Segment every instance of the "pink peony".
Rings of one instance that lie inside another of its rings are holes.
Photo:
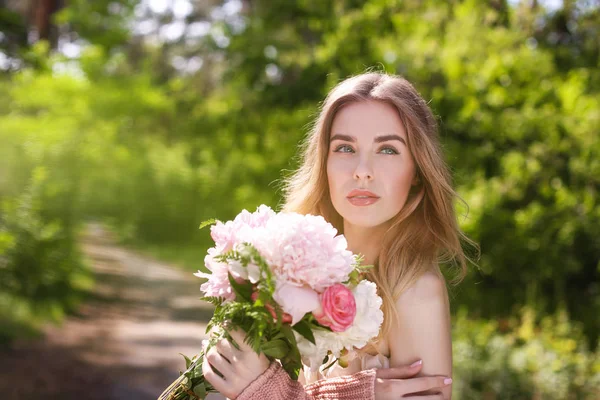
[[[227,300],[235,300],[235,294],[232,289],[228,277],[229,269],[227,264],[216,261],[214,257],[220,253],[214,247],[209,249],[208,248],[208,253],[205,257],[204,261],[207,268],[212,272],[208,274],[199,271],[193,275],[208,280],[200,286],[200,290],[207,296],[223,297]]]
[[[217,248],[219,248],[220,252],[226,252],[232,249],[234,244],[235,236],[234,237],[233,222],[228,220],[225,224],[219,221],[217,223],[211,226],[211,236],[216,245]]]
[[[353,323],[357,310],[355,299],[353,294],[345,285],[337,283],[327,288],[321,295],[321,308],[313,313],[318,323],[322,325],[330,327],[333,332],[342,332],[348,329]]]
[[[320,307],[319,298],[318,294],[312,289],[308,287],[300,287],[296,285],[285,282],[278,282],[276,290],[272,298],[279,304],[285,313],[291,315],[292,319],[292,326],[298,322],[303,318],[305,314],[312,312]]]
[[[269,206],[261,205],[257,209],[253,214],[244,209],[237,215],[233,221],[228,221],[224,223],[220,221],[211,226],[211,236],[214,241],[219,252],[224,253],[233,249],[235,244],[240,244],[244,242],[248,242],[252,243],[257,228],[263,227],[272,217],[276,215],[274,211]]]
[[[255,228],[265,226],[268,221],[276,214],[271,208],[265,205],[260,205],[254,213],[251,213],[246,210],[242,210],[242,212],[235,217],[234,223],[244,224],[252,228]]]
[[[301,287],[307,285],[318,293],[323,292],[327,287],[347,280],[354,267],[355,257],[347,248],[347,242],[343,235],[337,235],[337,230],[321,216],[303,215],[292,213],[278,213],[267,221],[263,229],[258,231],[253,243],[272,269],[278,281],[286,281]]]
[[[211,226],[211,236],[216,246],[209,249],[204,261],[206,267],[212,272],[209,274],[199,271],[193,275],[208,280],[199,287],[206,296],[223,297],[227,300],[234,300],[235,296],[228,279],[229,271],[237,279],[248,279],[254,283],[260,279],[260,270],[253,263],[246,268],[234,263],[229,264],[217,262],[214,258],[231,250],[237,245],[246,242],[252,243],[256,234],[270,219],[276,215],[272,209],[262,204],[253,214],[244,209],[233,221],[219,222]]]
[[[261,277],[261,273],[260,268],[256,264],[250,263],[246,266],[243,266],[242,263],[236,260],[228,261],[228,269],[231,274],[236,280],[241,282],[245,281],[249,281],[254,284],[258,282]]]

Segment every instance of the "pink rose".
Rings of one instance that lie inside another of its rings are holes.
[[[319,324],[330,327],[333,332],[342,332],[346,330],[352,325],[357,311],[355,299],[352,292],[348,288],[342,284],[337,283],[327,288],[320,296],[321,304],[321,308],[312,312]]]

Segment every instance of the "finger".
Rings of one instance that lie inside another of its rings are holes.
[[[417,374],[421,370],[422,366],[422,359],[416,362],[409,366],[404,366],[388,368],[376,369],[376,377],[383,379],[400,379],[409,378]]]
[[[221,392],[227,388],[227,384],[224,379],[215,372],[206,357],[204,357],[202,365],[202,370],[204,377],[208,382],[212,384],[217,391]]]
[[[246,352],[244,351],[252,350],[250,346],[249,345],[245,343],[244,338],[245,340],[245,334],[243,331],[239,330],[234,330],[229,332],[230,335],[234,340],[239,347],[239,351]],[[235,344],[233,347],[235,348]]]
[[[237,360],[237,356],[239,352],[228,340],[222,340],[218,342],[215,346],[217,350],[227,361],[231,363],[236,360]]]
[[[403,380],[392,380],[392,382],[397,383],[404,393],[412,393],[421,392],[436,388],[441,388],[447,386],[451,383],[451,379],[441,376],[437,376],[433,377],[424,377],[414,378]]]
[[[212,368],[214,368],[219,371],[225,380],[232,377],[232,370],[233,372],[232,364],[220,354],[214,346],[206,353],[205,357],[205,361],[209,362]]]

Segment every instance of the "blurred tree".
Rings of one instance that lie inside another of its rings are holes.
[[[1,30],[4,34],[8,33],[7,42],[14,40],[17,46],[21,46],[25,45],[28,39],[27,35],[35,35],[30,40],[48,40],[55,48],[58,41],[58,29],[52,20],[53,15],[59,10],[65,6],[64,0],[2,0],[0,3],[1,16],[0,23],[2,23]]]

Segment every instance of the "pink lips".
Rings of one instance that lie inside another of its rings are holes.
[[[379,196],[367,190],[353,189],[347,196],[348,201],[352,204],[356,206],[367,206],[373,204],[379,200]]]

